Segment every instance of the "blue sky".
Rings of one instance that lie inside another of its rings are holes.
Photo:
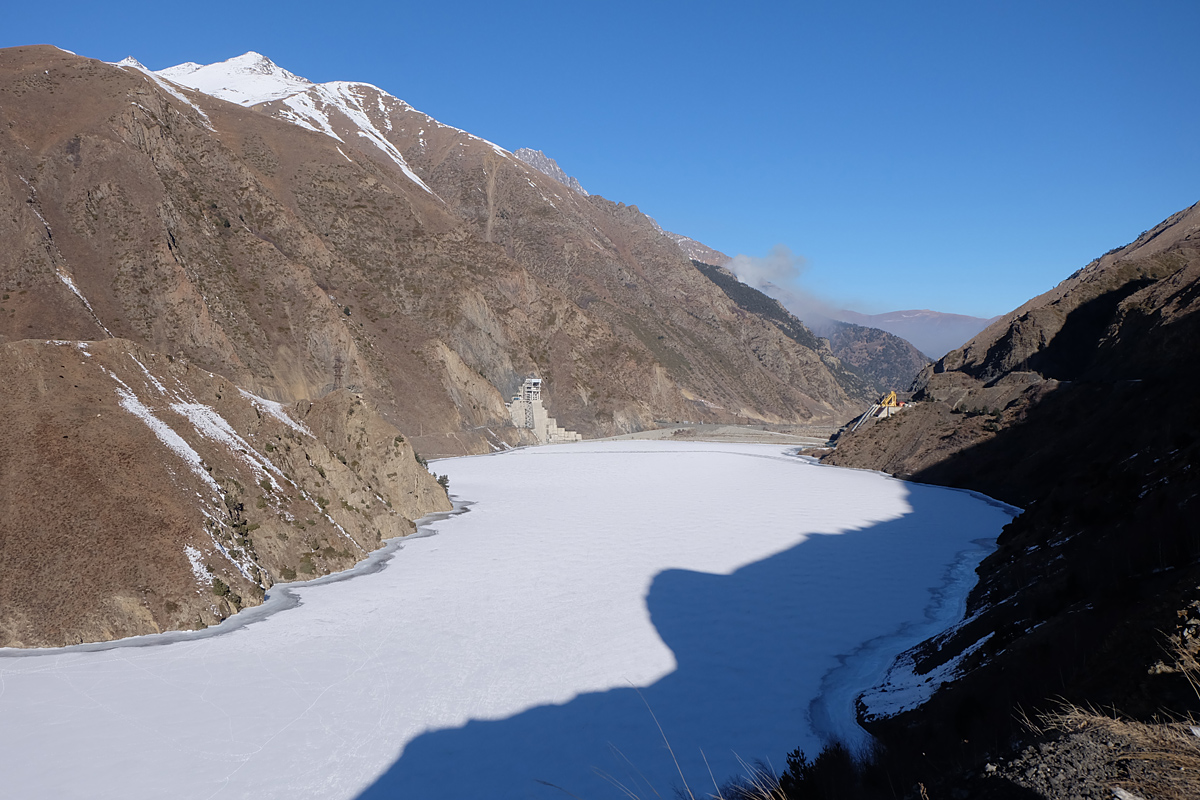
[[[167,4],[159,2],[85,3],[67,1],[6,8],[0,46],[47,43],[110,62],[132,54],[155,70],[188,60],[209,63],[254,49],[308,79],[370,81],[439,119],[511,148],[541,148],[592,192],[638,206],[665,226],[733,255],[763,256],[780,243],[805,259],[798,287],[866,312],[922,307],[981,316],[1003,313],[1050,287],[1088,261],[1200,199],[1200,105],[1193,96],[1200,69],[1200,2],[1151,0],[1139,3],[996,0],[937,2],[648,3],[613,0],[603,3],[325,3]]]

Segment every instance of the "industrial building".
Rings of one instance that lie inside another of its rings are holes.
[[[582,435],[559,427],[555,419],[549,416],[542,403],[541,395],[543,382],[540,378],[529,377],[523,383],[519,392],[507,406],[514,427],[532,429],[540,444],[554,444],[581,441]]]

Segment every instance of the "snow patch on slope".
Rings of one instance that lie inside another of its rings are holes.
[[[410,167],[399,150],[372,121],[366,107],[369,100],[367,90],[378,92],[375,98],[381,101],[385,93],[376,87],[363,83],[332,82],[313,86],[304,93],[291,96],[282,101],[289,109],[282,115],[290,121],[344,142],[332,125],[331,112],[339,112],[357,128],[357,135],[366,139],[391,159],[408,178],[432,195],[433,191]]]
[[[282,404],[258,396],[243,389],[239,389],[239,393],[253,404],[257,409],[274,417],[295,431],[306,436],[314,437],[313,433],[304,425],[292,419],[284,409]]]
[[[312,82],[279,67],[263,55],[252,51],[219,63],[202,66],[189,62],[159,71],[161,76],[209,95],[247,107],[287,97],[305,91],[313,86]]]
[[[147,68],[136,59],[130,56],[117,63],[116,66],[133,68],[141,72],[156,83],[159,87],[175,98],[186,104],[197,113],[205,127],[211,131],[215,131],[207,114],[203,110],[184,95],[176,86],[171,83],[172,78],[165,74],[171,70],[178,70],[184,66],[191,66],[191,63],[166,70],[157,73]]]
[[[991,639],[994,634],[990,632],[946,662],[924,674],[918,672],[912,650],[902,654],[888,671],[885,681],[879,686],[863,694],[861,700],[864,711],[864,719],[875,719],[892,716],[924,704],[945,684],[961,676],[963,662]]]
[[[161,443],[181,458],[192,472],[203,481],[217,494],[221,493],[220,487],[204,467],[202,458],[179,434],[166,423],[157,417],[152,410],[139,399],[132,389],[113,373],[107,372],[121,386],[116,391],[122,408],[137,417],[150,428]]]
[[[185,554],[188,559],[193,573],[197,581],[202,584],[206,584],[210,582],[209,577],[203,563],[203,557],[199,550],[190,545],[186,545],[184,549]]]

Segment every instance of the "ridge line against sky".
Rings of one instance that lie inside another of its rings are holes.
[[[155,71],[186,61],[214,63],[254,50],[309,81],[369,81],[441,121],[506,147],[541,149],[592,192],[639,207],[665,227],[732,255],[764,256],[780,243],[804,258],[791,286],[867,313],[918,307],[990,318],[1016,307],[1097,257],[1200,199],[1200,152],[1192,143],[1200,118],[1188,81],[1200,64],[1190,33],[1200,25],[1200,3],[1181,0],[1128,4],[1109,2],[858,3],[851,8],[821,3],[613,3],[579,8],[537,1],[500,14],[494,5],[469,1],[442,8],[413,4],[342,3],[335,12],[317,4],[268,2],[228,13],[137,1],[98,6],[69,0],[51,7],[27,4],[8,10],[0,47],[50,43],[85,56],[114,62],[131,55]]]

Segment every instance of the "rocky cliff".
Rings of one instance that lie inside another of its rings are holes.
[[[996,552],[984,561],[962,625],[908,653],[910,680],[946,672],[953,678],[924,705],[891,718],[872,718],[869,693],[862,709],[872,727],[898,746],[935,753],[943,768],[1002,751],[1018,733],[1017,712],[1033,717],[1063,700],[1145,722],[1195,711],[1196,697],[1177,668],[1171,642],[1193,651],[1200,572],[1200,483],[1193,465],[1200,463],[1200,384],[1194,366],[1200,323],[1200,209],[1198,204],[1171,217],[1127,246],[1112,251],[999,321],[922,372],[914,386],[916,405],[843,437],[829,463],[886,470],[919,480],[980,490],[1026,509],[1002,534]],[[1135,762],[1124,756],[1118,771]]]
[[[547,156],[541,151],[528,148],[519,148],[513,154],[520,160],[542,173],[552,178],[583,197],[589,195],[576,178],[566,174],[554,159]]]

